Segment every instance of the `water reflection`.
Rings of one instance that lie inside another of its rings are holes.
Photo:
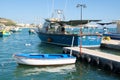
[[[63,47],[61,46],[51,44],[43,43],[41,43],[43,42],[39,43],[38,47],[37,47],[39,51],[39,52],[44,53],[49,53],[47,52],[52,53],[62,53],[62,51]]]
[[[50,75],[51,73],[54,74],[52,73],[59,74],[57,73],[62,74],[66,74],[72,71],[75,71],[75,66],[73,63],[72,65],[68,65],[58,66],[50,66],[36,67],[38,66],[34,67],[32,66],[18,65],[14,73],[16,77],[28,76],[39,75],[43,75],[47,77],[49,73]]]
[[[95,66],[89,63],[83,61],[79,61],[77,60],[75,65],[76,69],[76,76],[79,76],[80,80],[119,80],[120,78],[120,76],[119,75],[109,71],[107,71],[102,68],[98,66]]]
[[[0,37],[0,44],[6,43],[8,41],[9,37],[9,36],[5,37]]]

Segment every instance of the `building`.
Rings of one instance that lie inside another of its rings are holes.
[[[120,20],[118,20],[117,23],[117,33],[120,33]]]

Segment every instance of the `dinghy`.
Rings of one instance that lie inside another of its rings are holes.
[[[20,64],[28,65],[41,66],[57,65],[59,65],[72,64],[76,62],[76,57],[72,56],[72,50],[71,48],[70,54],[42,54],[30,53],[32,54],[28,53],[30,54],[26,53],[14,54],[13,56],[17,63]],[[73,47],[74,40],[74,36],[73,35],[71,47]]]
[[[20,64],[28,65],[41,66],[55,65],[59,65],[72,64],[76,62],[76,57],[72,56],[68,54],[33,54],[21,53],[19,54],[14,54],[13,56],[17,63]]]

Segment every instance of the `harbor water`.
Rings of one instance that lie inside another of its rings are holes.
[[[14,33],[8,37],[0,38],[0,80],[120,80],[120,78],[119,74],[114,73],[100,68],[96,66],[91,65],[87,63],[85,63],[81,61],[76,61],[76,63],[71,65],[53,66],[43,66],[45,67],[39,66],[32,66],[18,65],[15,61],[12,56],[15,53],[57,53],[62,53],[62,46],[53,45],[49,44],[41,43],[40,39],[38,38],[37,34],[31,35],[30,36],[28,32],[29,30],[30,29],[26,28],[21,31],[22,32]],[[107,49],[97,49],[99,48],[93,50],[99,50],[105,52],[109,53],[107,54],[112,54],[119,55],[120,51],[113,50]]]

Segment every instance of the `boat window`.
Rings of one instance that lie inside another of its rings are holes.
[[[96,27],[89,27],[85,26],[87,27],[82,27],[82,34],[96,34],[98,32],[98,28]],[[79,34],[80,32],[80,27],[73,27],[71,28],[66,28],[66,32],[70,34]]]
[[[83,34],[95,34],[98,30],[98,28],[96,27],[84,27],[83,29],[82,27]]]

